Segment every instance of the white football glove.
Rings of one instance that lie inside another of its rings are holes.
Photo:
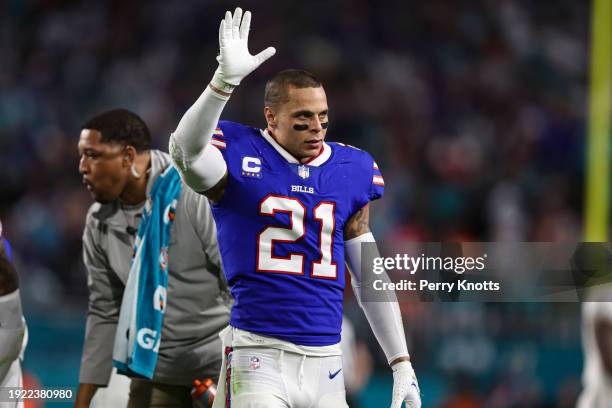
[[[404,402],[405,400],[407,408],[421,408],[421,402],[420,391],[415,373],[410,362],[408,361],[402,361],[392,366],[393,372],[393,377],[394,381],[391,408],[401,408],[403,400]]]
[[[241,8],[236,8],[234,15],[229,11],[226,12],[225,17],[220,23],[219,32],[219,44],[220,52],[217,58],[219,65],[211,81],[212,85],[225,92],[231,92],[243,79],[260,65],[275,54],[276,51],[274,47],[269,47],[264,50],[255,56],[251,55],[248,49],[248,38],[251,18],[251,14],[248,10],[243,14]]]

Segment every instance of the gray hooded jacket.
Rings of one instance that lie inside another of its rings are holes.
[[[167,295],[167,306],[163,323],[159,355],[153,381],[178,385],[191,385],[195,378],[218,377],[221,359],[221,344],[217,333],[228,324],[230,307],[228,294],[220,264],[216,235],[216,230],[207,199],[183,185],[178,203],[169,246],[169,273]],[[80,383],[107,385],[111,374],[113,345],[123,293],[131,263],[135,229],[128,224],[128,218],[118,202],[104,205],[95,202],[88,211],[83,239],[83,255],[88,274],[89,302],[85,339],[80,370]],[[151,167],[147,188],[148,193],[157,177],[170,163],[170,157],[161,151],[151,150]]]

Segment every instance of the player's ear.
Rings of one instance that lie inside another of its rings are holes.
[[[275,113],[274,112],[271,107],[267,106],[264,109],[264,114],[268,127],[273,129],[277,126],[277,122]]]
[[[124,167],[131,167],[135,160],[136,154],[137,154],[136,150],[133,146],[129,145],[128,145],[124,148],[123,157],[123,163]]]

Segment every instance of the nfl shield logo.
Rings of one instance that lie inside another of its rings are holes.
[[[301,178],[305,179],[309,177],[309,167],[304,165],[300,165],[298,168],[298,174]]]
[[[255,370],[260,368],[260,361],[258,357],[253,357],[250,357],[250,368]]]

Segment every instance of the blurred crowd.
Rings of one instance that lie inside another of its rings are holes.
[[[323,1],[243,2],[238,5],[253,11],[250,47],[253,53],[273,44],[278,54],[242,83],[228,105],[223,118],[263,127],[263,86],[275,71],[292,67],[305,68],[323,79],[330,108],[329,138],[367,149],[376,159],[386,180],[385,198],[373,208],[373,229],[380,240],[435,241],[547,241],[574,240],[580,237],[588,70],[589,2],[566,0],[536,2],[527,0]],[[142,116],[151,128],[155,146],[165,150],[168,138],[182,114],[203,90],[216,67],[218,23],[226,8],[235,6],[221,1],[186,0],[171,2],[7,0],[0,15],[0,190],[0,216],[19,260],[28,298],[35,305],[81,305],[86,297],[86,280],[80,254],[84,216],[91,201],[78,173],[77,143],[81,124],[91,115],[109,108],[126,107]],[[477,401],[487,395],[489,406],[545,406],[553,401],[574,401],[577,375],[555,382],[553,392],[545,382],[521,396],[535,400],[532,405],[508,405],[508,397],[530,380],[507,366],[502,377],[481,379],[499,368],[500,344],[507,345],[505,363],[540,376],[529,354],[550,340],[576,346],[579,340],[577,307],[537,306],[538,313],[549,316],[547,330],[558,335],[550,339],[541,320],[531,321],[531,307],[514,308],[425,304],[406,307],[405,316],[419,370],[458,375],[456,399],[473,392]],[[527,350],[512,354],[512,333],[534,340]],[[449,399],[444,406],[469,406]],[[373,341],[361,327],[365,341]]]

